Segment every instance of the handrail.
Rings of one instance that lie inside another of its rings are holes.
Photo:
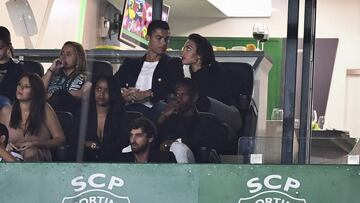
[[[86,50],[87,59],[104,60],[108,61],[113,64],[118,64],[122,62],[124,58],[129,57],[141,57],[147,52],[144,50],[112,50],[94,49]],[[18,56],[20,60],[32,60],[40,62],[51,62],[59,56],[60,50],[58,49],[16,49],[15,52],[17,56]],[[264,52],[256,51],[216,51],[215,54],[216,57],[256,57],[260,58],[264,57]],[[181,51],[168,51],[167,53],[171,56],[181,56]]]

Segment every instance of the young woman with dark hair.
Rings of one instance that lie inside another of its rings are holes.
[[[51,161],[51,156],[50,149],[60,146],[64,143],[64,135],[62,129],[55,113],[51,107],[46,102],[46,96],[44,84],[38,75],[30,73],[27,73],[22,75],[17,86],[16,95],[10,115],[9,114],[7,123],[9,130],[9,141],[16,148],[15,150],[20,152],[25,161]]]
[[[204,37],[198,34],[190,34],[187,41],[185,42],[182,53],[182,61],[184,65],[189,65],[190,72],[190,76],[195,82],[198,87],[199,94],[199,98],[197,102],[197,109],[200,111],[210,112],[216,114],[220,121],[226,122],[228,124],[236,131],[240,129],[241,125],[241,117],[239,112],[234,105],[234,101],[228,81],[225,76],[225,71],[221,65],[216,61],[213,49],[211,43]]]
[[[233,105],[233,100],[229,85],[227,82],[223,68],[216,62],[215,57],[212,46],[209,41],[205,38],[198,34],[192,34],[188,36],[188,39],[184,45],[182,53],[182,61],[184,65],[190,65],[190,70],[191,78],[194,80],[198,87],[200,96],[205,96],[210,97],[219,101],[227,105]],[[198,105],[199,110],[204,111],[208,111],[209,105],[204,101],[200,98],[200,102],[203,102]]]
[[[124,109],[124,102],[120,96],[119,91],[116,87],[115,82],[112,76],[99,76],[95,81],[93,86],[91,89],[90,100],[88,112],[86,134],[85,142],[84,161],[105,162],[111,161],[115,153],[120,153],[123,148],[129,145],[128,132],[128,123],[126,113]],[[81,120],[80,115],[78,112],[77,120],[76,118],[78,128]],[[76,132],[78,134],[80,130],[79,127]]]

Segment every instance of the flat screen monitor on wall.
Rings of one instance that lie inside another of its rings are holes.
[[[149,42],[146,40],[147,28],[149,24],[152,20],[152,0],[126,0],[124,4],[123,14],[122,25],[119,32],[119,40],[132,47],[142,47],[146,49]],[[162,12],[162,20],[167,21],[169,15],[170,7],[166,5],[163,5]]]

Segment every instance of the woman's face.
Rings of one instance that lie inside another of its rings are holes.
[[[77,64],[77,56],[76,51],[74,47],[70,45],[64,45],[62,49],[60,54],[60,58],[62,62],[65,69],[71,69],[76,68]]]
[[[22,77],[19,82],[17,86],[16,94],[16,98],[20,101],[27,101],[31,100],[32,94],[32,90],[29,79],[28,77]]]
[[[97,105],[100,106],[107,106],[109,103],[109,98],[110,100],[108,85],[107,81],[103,79],[101,79],[96,83],[95,90],[95,100]]]
[[[201,57],[197,54],[196,43],[191,40],[187,40],[184,45],[183,49],[182,50],[182,63],[185,65],[193,65],[198,62],[199,62],[200,58]]]

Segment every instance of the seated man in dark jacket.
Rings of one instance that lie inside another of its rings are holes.
[[[16,90],[20,77],[23,72],[23,70],[20,64],[16,63],[12,60],[11,55],[13,54],[13,50],[12,46],[10,33],[8,29],[6,27],[0,26],[0,95],[4,96],[13,101],[15,97]],[[11,53],[10,55],[8,54]]]
[[[160,148],[163,149],[170,146],[173,141],[180,138],[182,143],[186,144],[193,152],[197,161],[199,161],[199,157],[200,149],[204,148],[220,150],[222,149],[226,140],[226,129],[214,116],[199,114],[196,109],[196,102],[198,98],[198,92],[195,84],[193,80],[189,78],[185,78],[177,82],[175,92],[176,96],[174,101],[170,102],[162,113],[158,120],[159,128],[159,138]]]
[[[148,48],[145,56],[141,58],[126,58],[119,69],[119,70],[114,76],[121,90],[122,97],[127,103],[126,110],[139,111],[149,118],[153,119],[157,119],[158,115],[163,109],[158,102],[161,100],[166,100],[167,96],[173,91],[176,81],[183,78],[183,72],[181,58],[173,58],[165,54],[169,40],[170,34],[169,26],[167,22],[159,20],[153,20],[148,27],[147,38],[149,41]]]
[[[156,134],[157,134],[155,125],[149,120],[143,117],[142,117],[133,121],[131,125],[130,136],[131,152],[125,153],[121,153],[119,157],[117,157],[117,161],[124,162],[128,162],[147,163],[151,162],[156,163],[174,163],[176,162],[174,154],[167,152],[163,152],[158,149],[153,147],[153,143],[155,142]]]

